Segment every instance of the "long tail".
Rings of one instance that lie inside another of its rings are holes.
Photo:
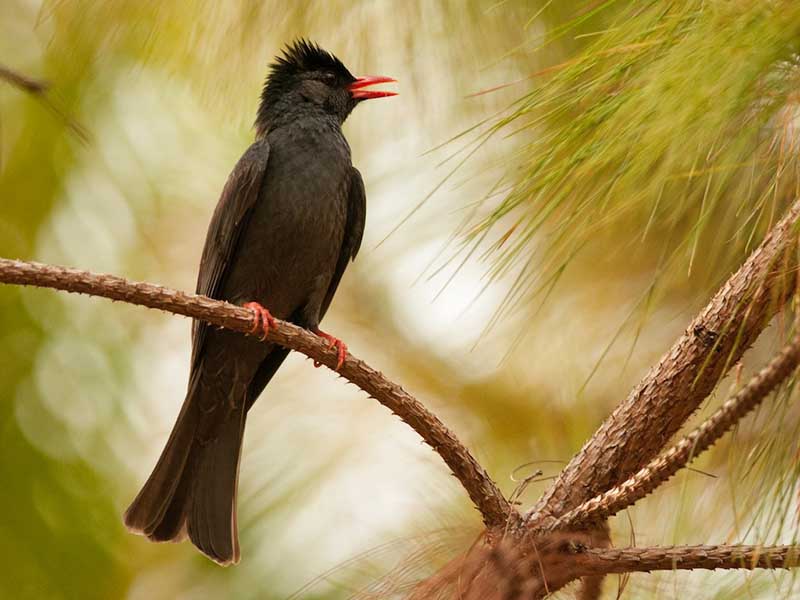
[[[199,402],[190,391],[166,445],[151,475],[124,515],[125,526],[133,532],[144,535],[153,541],[180,541],[187,535],[198,549],[220,565],[227,565],[238,562],[240,555],[236,510],[238,471],[246,412],[245,407],[222,422],[215,421],[216,414],[203,413]]]

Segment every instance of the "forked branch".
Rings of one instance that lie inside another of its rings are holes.
[[[526,518],[529,525],[546,529],[559,517],[629,478],[652,460],[716,386],[725,373],[734,365],[793,293],[797,287],[796,266],[797,221],[800,216],[800,200],[795,200],[783,219],[771,229],[761,244],[730,278],[656,366],[651,369],[643,380],[606,420],[569,464]]]
[[[37,263],[0,259],[0,283],[43,287],[102,297],[199,319],[214,325],[249,334],[254,326],[253,313],[244,308],[202,296],[173,290],[150,283],[128,281],[120,277]],[[468,493],[489,529],[501,526],[518,515],[483,468],[460,441],[438,418],[407,392],[361,360],[348,354],[338,373],[384,405],[409,425],[439,454]],[[302,328],[284,321],[276,320],[276,327],[270,329],[267,340],[302,353],[332,369],[336,368],[337,354],[325,341]]]
[[[710,447],[745,416],[753,410],[779,385],[795,371],[800,363],[800,337],[796,337],[792,342],[783,348],[779,354],[737,393],[696,429],[667,451],[660,455],[645,467],[620,485],[584,503],[556,520],[550,525],[551,530],[579,528],[614,515],[651,493],[696,457]]]

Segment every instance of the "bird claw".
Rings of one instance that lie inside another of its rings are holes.
[[[250,302],[243,305],[254,313],[253,326],[249,333],[254,334],[260,330],[264,334],[260,337],[261,341],[265,341],[268,335],[270,329],[276,327],[276,323],[270,312],[260,304],[256,302]]]
[[[347,345],[341,340],[319,329],[314,329],[312,332],[328,341],[328,349],[335,347],[337,348],[337,364],[335,370],[338,371],[342,366],[347,355]],[[317,368],[323,364],[314,359],[314,367]]]

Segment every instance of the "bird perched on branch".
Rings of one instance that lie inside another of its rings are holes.
[[[249,307],[254,313],[256,326],[266,335],[275,317],[291,321],[327,339],[338,351],[339,367],[347,354],[344,342],[318,329],[348,264],[358,253],[364,228],[366,208],[364,185],[359,171],[352,166],[350,149],[340,127],[351,112],[363,100],[392,96],[394,92],[366,89],[374,84],[396,81],[387,77],[354,77],[337,57],[308,41],[300,40],[287,47],[270,68],[255,122],[257,139],[244,154],[229,177],[210,223],[199,271],[197,293]],[[177,541],[187,536],[198,549],[222,566],[239,561],[236,500],[238,468],[247,412],[288,355],[285,348],[197,321],[193,325],[191,367],[187,395],[173,430],[153,472],[125,514],[126,527],[155,541]]]

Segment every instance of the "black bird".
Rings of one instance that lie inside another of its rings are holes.
[[[272,65],[263,90],[255,124],[256,140],[237,163],[225,186],[209,226],[199,270],[197,293],[251,307],[257,324],[266,334],[274,316],[300,325],[326,338],[339,350],[339,367],[347,349],[341,341],[318,329],[346,268],[358,252],[364,228],[366,209],[365,188],[359,171],[352,166],[350,148],[340,128],[349,114],[362,100],[396,95],[392,92],[364,89],[372,84],[396,81],[387,77],[354,77],[338,58],[312,43],[301,39],[288,46]],[[173,431],[149,479],[123,517],[127,528],[154,541],[179,541],[187,535],[199,550],[222,566],[238,562],[240,556],[236,511],[238,469],[246,414],[289,353],[285,348],[196,321],[193,326],[191,368],[187,394]]]

